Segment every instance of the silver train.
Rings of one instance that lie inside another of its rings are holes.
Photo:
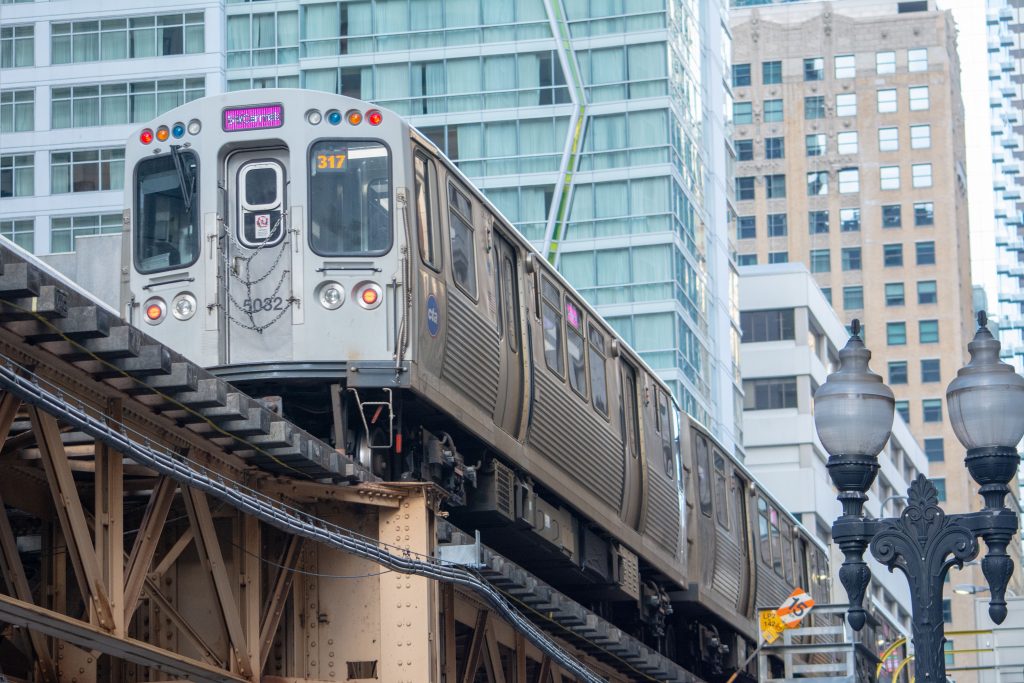
[[[172,110],[136,132],[126,146],[126,223],[122,291],[125,318],[148,326],[152,335],[256,396],[273,400],[292,421],[359,458],[384,480],[433,480],[448,490],[451,519],[495,547],[708,680],[723,679],[737,667],[757,638],[756,608],[778,605],[797,584],[826,600],[828,569],[823,549],[696,423],[678,410],[666,386],[431,142],[392,112],[350,98],[297,90],[260,90],[206,97]]]

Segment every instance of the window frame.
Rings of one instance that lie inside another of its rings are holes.
[[[418,223],[425,222],[426,226],[420,224],[417,236],[421,260],[427,267],[437,273],[442,271],[444,263],[440,220],[437,165],[433,157],[417,147],[414,156],[414,179],[415,209]],[[421,181],[417,165],[418,161],[423,161],[423,177],[425,181],[422,186],[426,191],[421,196]],[[429,240],[433,246],[431,250],[432,258],[428,258],[426,250],[427,245],[424,237],[425,233],[429,234]],[[421,206],[421,197],[426,199],[429,205],[425,202]]]

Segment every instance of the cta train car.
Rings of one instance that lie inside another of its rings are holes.
[[[135,133],[126,146],[126,205],[122,293],[125,318],[148,326],[152,335],[258,397],[270,397],[292,421],[358,458],[383,480],[433,480],[446,489],[453,522],[483,534],[484,541],[711,680],[729,673],[757,638],[756,607],[777,603],[796,583],[818,591],[824,552],[701,427],[679,412],[667,387],[433,144],[394,113],[351,98],[307,91],[270,89],[205,97],[168,112]]]

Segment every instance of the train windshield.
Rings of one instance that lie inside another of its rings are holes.
[[[313,251],[322,256],[367,256],[384,254],[390,249],[392,242],[390,156],[387,148],[382,143],[367,141],[320,141],[312,146],[310,154],[309,210],[310,220],[310,244]]]
[[[197,222],[198,163],[193,151],[175,151],[171,154],[148,158],[139,163],[136,182],[136,208],[134,254],[136,268],[141,273],[152,273],[175,268],[187,267],[196,261],[200,243]]]

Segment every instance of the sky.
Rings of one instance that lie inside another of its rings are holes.
[[[936,0],[939,7],[952,10],[958,27],[958,50],[960,58],[962,95],[964,99],[968,186],[969,217],[971,230],[972,276],[974,284],[983,286],[990,302],[995,301],[997,279],[993,219],[990,119],[988,84],[987,43],[985,17],[985,2],[981,0]]]

